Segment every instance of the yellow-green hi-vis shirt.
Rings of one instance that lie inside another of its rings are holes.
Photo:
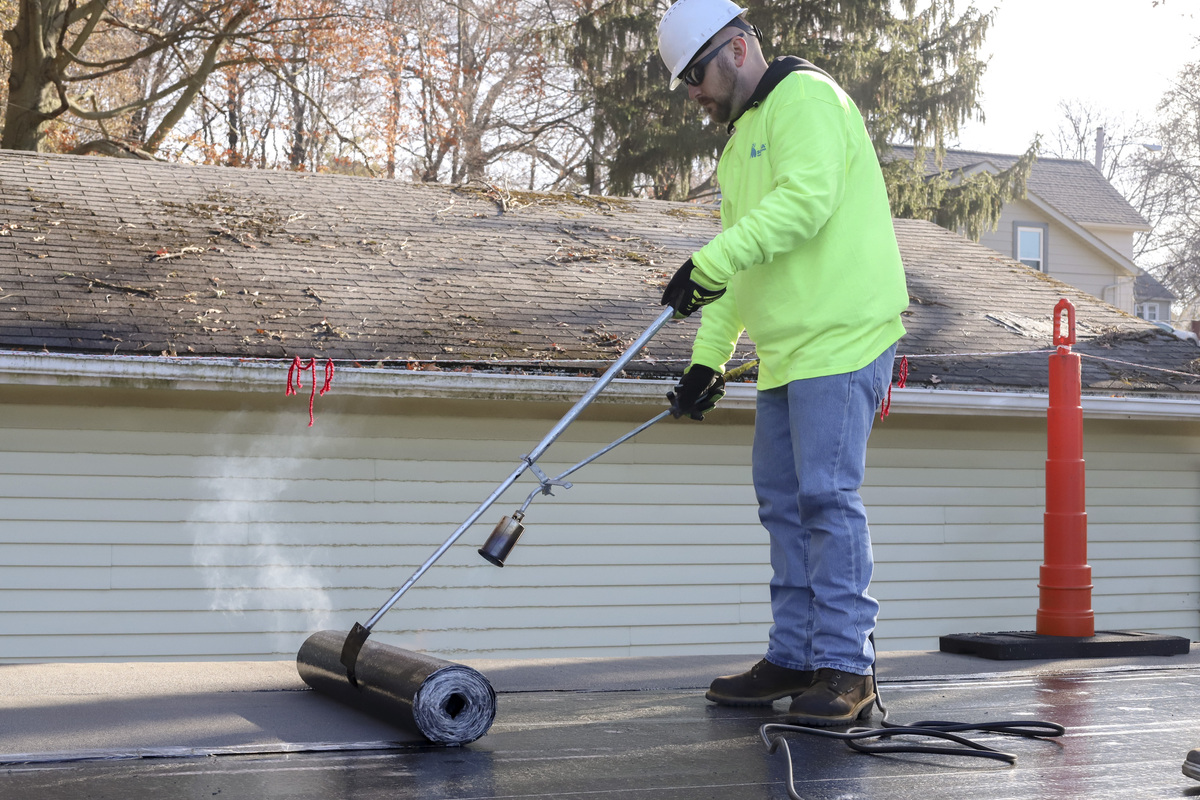
[[[762,101],[743,111],[719,161],[722,232],[693,255],[693,279],[710,290],[726,286],[726,295],[703,308],[701,325],[694,341],[692,362],[722,371],[744,330],[755,344],[759,359],[758,389],[776,388],[795,380],[851,372],[868,365],[905,333],[899,314],[908,306],[908,293],[882,174],[859,110],[837,84],[820,72],[796,71],[785,75]]]

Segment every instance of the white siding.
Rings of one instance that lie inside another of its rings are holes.
[[[0,388],[0,645],[4,660],[175,659],[291,657],[309,632],[363,622],[511,471],[566,409],[556,404],[320,399],[312,430],[295,398],[259,399],[216,393]],[[645,655],[760,651],[769,623],[767,550],[750,487],[751,412],[729,410],[699,424],[668,420],[571,477],[576,487],[534,500],[526,519],[527,529],[504,570],[486,564],[475,552],[500,517],[512,512],[537,485],[523,477],[375,628],[381,640],[454,658]],[[936,649],[939,634],[1033,628],[1037,602],[1045,445],[1042,421],[893,415],[876,427],[866,489],[878,559],[874,592],[883,603],[878,639],[881,649]],[[1091,551],[1098,628],[1163,631],[1197,638],[1200,626],[1200,432],[1197,425],[1096,422],[1086,430]],[[657,408],[599,407],[571,428],[539,464],[554,475],[654,414]]]
[[[1134,257],[1134,234],[1127,228],[1108,228],[1101,226],[1086,226],[1089,232],[1127,258],[1132,261]]]
[[[877,568],[874,592],[882,604],[879,638],[899,649],[928,649],[940,634],[1034,629],[1038,602],[1038,569],[1043,559],[1045,424],[1042,420],[981,420],[979,424],[933,419],[892,419],[875,428],[864,497],[872,514]],[[1093,605],[1098,629],[1137,629],[1197,638],[1200,622],[1200,451],[1196,425],[1086,421],[1084,434],[1089,545],[1088,561],[1093,573]]]
[[[1014,223],[1021,222],[1045,223],[1050,225],[1048,237],[1047,274],[1105,301],[1129,313],[1134,314],[1133,279],[1089,244],[1027,201],[1013,201],[1004,207],[997,230],[983,233],[979,242],[1014,259],[1013,234]],[[1132,248],[1132,236],[1126,232],[1124,247],[1115,248],[1123,254]],[[1110,236],[1100,237],[1111,245]]]

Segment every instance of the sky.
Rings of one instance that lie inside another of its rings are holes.
[[[979,10],[997,9],[982,52],[992,57],[982,82],[982,102],[986,123],[970,122],[960,129],[958,149],[1013,154],[1023,152],[1038,132],[1043,133],[1043,146],[1065,119],[1060,101],[1084,103],[1098,112],[1098,117],[1128,124],[1139,115],[1148,120],[1183,65],[1200,60],[1200,2],[1195,0],[1143,0],[973,0]],[[959,0],[958,9],[966,8],[967,2]]]

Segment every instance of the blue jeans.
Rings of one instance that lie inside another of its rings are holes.
[[[766,659],[790,669],[813,670],[826,667],[857,674],[869,674],[875,655],[868,637],[874,630],[879,604],[867,593],[874,566],[866,514],[859,492],[864,478],[867,442],[876,412],[890,385],[896,345],[892,346],[871,364],[855,372],[803,380],[758,392],[753,457],[753,478],[759,505],[759,518],[769,534],[773,577],[770,584],[773,619]]]

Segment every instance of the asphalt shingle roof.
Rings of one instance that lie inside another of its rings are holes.
[[[661,286],[678,265],[720,229],[714,207],[643,200],[517,193],[490,186],[452,187],[360,178],[0,151],[0,348],[76,353],[288,359],[297,356],[429,368],[591,370],[608,362],[658,315]],[[1077,304],[1079,350],[1177,374],[1085,359],[1084,386],[1097,391],[1188,393],[1200,391],[1193,363],[1200,351],[1147,323],[928,222],[895,221],[912,297],[899,353],[910,356],[910,384],[995,390],[1039,388],[1046,385],[1046,354],[979,356],[962,354],[1042,350],[1051,346],[1051,312],[1061,296]],[[678,374],[688,362],[694,319],[664,328],[628,371],[652,375]],[[745,341],[738,358],[750,357],[753,348]]]
[[[1109,182],[1091,162],[1079,160],[1038,158],[1030,174],[1027,189],[1077,223],[1088,225],[1119,225],[1149,229],[1149,224]],[[1015,164],[1020,156],[961,150],[947,150],[944,155],[942,170],[952,171],[990,164],[998,170],[1007,169]],[[894,156],[913,159],[914,149],[908,146],[892,146]],[[931,173],[935,171],[932,154],[926,154],[926,168]]]
[[[1134,295],[1137,302],[1160,300],[1174,301],[1178,299],[1173,292],[1166,287],[1148,272],[1142,271],[1135,277],[1134,288]]]

